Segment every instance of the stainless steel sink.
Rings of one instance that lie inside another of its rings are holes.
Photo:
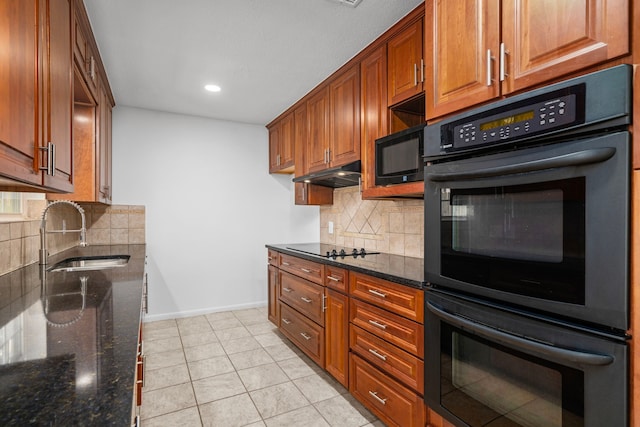
[[[55,264],[46,271],[52,272],[65,271],[69,272],[76,271],[80,271],[99,270],[126,266],[130,258],[130,255],[110,255],[108,256],[96,256],[76,257],[68,258]]]

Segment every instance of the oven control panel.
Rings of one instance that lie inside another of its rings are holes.
[[[456,148],[492,143],[512,139],[516,139],[529,134],[535,134],[548,129],[559,128],[574,123],[576,114],[575,103],[575,96],[573,94],[511,111],[506,114],[499,114],[465,123],[455,126],[453,130],[454,139],[440,147],[445,150],[452,145]]]
[[[585,92],[584,83],[541,94],[531,98],[501,105],[500,107],[485,109],[478,113],[442,125],[440,129],[440,155],[477,149],[497,145],[511,144],[526,139],[543,136],[564,130],[583,123],[585,115],[584,104]]]

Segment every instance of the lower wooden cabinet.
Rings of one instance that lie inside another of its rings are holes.
[[[291,340],[308,356],[321,367],[325,368],[325,338],[324,329],[285,304],[281,304],[280,311],[280,331]]]
[[[280,318],[279,312],[280,304],[278,296],[278,268],[272,265],[268,265],[268,319],[278,327]]]
[[[408,427],[421,427],[425,425],[425,414],[426,408],[422,397],[356,355],[352,353],[350,364],[350,379],[349,390],[357,399],[363,403],[388,426]]]
[[[348,376],[349,338],[349,319],[348,315],[349,301],[348,296],[332,290],[326,289],[326,308],[325,329],[326,351],[326,365],[325,369],[339,382],[344,386],[348,388]]]

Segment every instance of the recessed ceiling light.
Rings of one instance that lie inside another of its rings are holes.
[[[204,86],[205,90],[212,92],[220,92],[221,90],[222,89],[218,86],[213,84],[208,84]]]

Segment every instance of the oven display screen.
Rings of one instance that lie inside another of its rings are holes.
[[[511,124],[533,119],[534,117],[534,111],[530,110],[525,112],[501,118],[480,124],[480,130],[484,131],[500,127]]]

